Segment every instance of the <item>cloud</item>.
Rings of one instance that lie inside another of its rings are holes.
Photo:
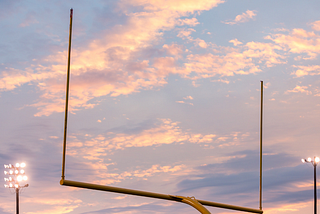
[[[199,38],[194,38],[189,35],[196,30],[189,28],[180,29],[178,36],[187,42],[193,42],[197,46],[207,50],[201,54],[194,54],[183,46],[175,43],[162,45],[160,49],[153,49],[154,45],[161,41],[164,31],[172,30],[176,26],[182,25],[181,16],[192,14],[199,10],[206,10],[218,5],[221,1],[209,1],[199,2],[191,1],[183,2],[182,8],[176,9],[180,1],[163,6],[162,3],[154,1],[141,1],[124,1],[118,4],[127,16],[127,22],[123,25],[116,25],[100,34],[93,40],[72,50],[72,57],[70,91],[70,112],[74,113],[81,109],[89,109],[99,105],[101,99],[94,99],[109,95],[114,97],[136,93],[142,90],[151,90],[166,85],[168,76],[175,74],[187,79],[196,80],[202,78],[210,78],[216,76],[220,78],[229,76],[254,74],[262,70],[262,66],[271,67],[278,64],[285,64],[285,57],[278,52],[284,49],[281,45],[277,45],[272,43],[250,42],[240,46],[238,39],[230,40],[236,47],[232,48],[222,46],[218,47]],[[35,116],[47,116],[55,112],[64,112],[64,105],[66,69],[65,63],[67,51],[59,51],[42,59],[34,60],[32,65],[24,69],[7,68],[2,74],[0,80],[0,91],[12,90],[25,84],[32,84],[38,87],[42,94],[31,106],[39,109]],[[194,26],[196,19],[193,18],[183,21],[184,25]],[[141,6],[144,11],[132,11],[132,5],[136,7]]]
[[[185,132],[178,126],[178,122],[174,122],[169,119],[158,119],[157,123],[153,125],[147,129],[143,129],[136,133],[129,133],[131,134],[109,132],[103,135],[99,135],[95,137],[90,137],[90,139],[83,142],[75,138],[72,143],[81,143],[79,144],[71,144],[71,149],[69,155],[76,155],[82,154],[84,158],[87,158],[93,160],[102,156],[106,151],[110,152],[114,150],[122,150],[129,147],[146,147],[151,146],[178,143],[182,142],[201,143],[211,143],[216,136],[217,135],[211,134],[205,135],[201,134],[197,134]],[[99,145],[99,148],[98,148],[94,145]],[[77,151],[73,150],[76,149]]]
[[[181,38],[185,38],[183,37],[190,39],[188,40],[192,40],[192,36],[191,38],[190,35],[192,32],[196,32],[194,29],[190,28],[186,29],[184,29],[180,30],[177,36]]]
[[[196,18],[193,18],[189,19],[179,19],[179,22],[181,22],[177,25],[182,25],[195,26],[199,24],[200,24]]]
[[[72,156],[80,161],[90,165],[95,172],[95,176],[100,179],[95,181],[95,183],[110,184],[128,179],[138,178],[145,179],[158,173],[175,173],[179,171],[185,171],[186,167],[184,165],[172,163],[163,165],[153,164],[147,169],[143,169],[139,168],[140,163],[139,162],[131,168],[127,168],[121,172],[113,167],[118,163],[111,161],[113,154],[119,150],[124,150],[136,147],[157,147],[165,145],[175,145],[187,143],[205,145],[220,144],[220,140],[216,140],[216,134],[196,134],[186,131],[184,131],[179,127],[177,122],[173,122],[168,119],[159,119],[156,124],[150,125],[140,130],[130,131],[127,133],[121,133],[109,132],[95,136],[71,135],[68,145],[67,155]]]
[[[193,100],[193,97],[191,96],[187,96],[182,99],[189,100],[187,99],[192,100]]]
[[[180,165],[168,166],[170,165],[162,166],[161,166],[157,164],[156,165],[152,165],[152,167],[146,170],[138,169],[127,171],[126,171],[119,173],[114,172],[110,172],[104,168],[105,169],[95,167],[96,171],[96,177],[94,178],[99,179],[90,182],[97,183],[103,185],[108,185],[118,183],[123,181],[127,179],[148,180],[148,177],[159,176],[161,176],[161,173],[166,173],[166,177],[168,177],[170,173],[171,174],[182,170],[185,169],[185,165]],[[96,164],[92,164],[93,168]]]
[[[182,52],[183,52],[182,48],[184,48],[180,45],[176,44],[170,44],[172,45],[165,44],[164,46],[163,44],[163,49],[166,50],[167,54],[172,55],[176,57],[179,57]]]
[[[250,133],[242,133],[238,132],[220,136],[213,134],[207,134],[193,133],[189,131],[185,131],[179,127],[177,122],[173,122],[168,119],[160,119],[154,124],[147,123],[138,128],[133,125],[130,126],[133,130],[120,130],[108,131],[104,134],[95,135],[77,134],[71,134],[69,139],[67,155],[84,164],[91,169],[90,175],[82,179],[87,181],[107,185],[126,181],[153,180],[161,177],[165,180],[189,174],[191,167],[195,165],[197,158],[190,159],[193,155],[184,157],[185,148],[191,147],[195,156],[200,155],[196,151],[205,148],[209,150],[216,148],[220,151],[229,147],[238,145],[248,137]],[[168,161],[163,161],[162,151],[165,153]],[[180,159],[176,150],[182,151]],[[181,164],[182,158],[187,158],[185,163]],[[161,153],[155,151],[156,148],[161,151]],[[154,160],[161,160],[160,164]],[[223,158],[217,158],[221,160],[226,160]],[[140,165],[142,161],[145,165]]]
[[[240,205],[245,204],[250,207],[256,205],[256,198],[251,195],[258,195],[259,185],[259,155],[258,151],[248,150],[229,154],[231,158],[220,162],[197,167],[186,176],[181,181],[177,186],[179,190],[179,194],[187,194],[196,191],[202,190],[212,197],[219,195],[219,202],[227,201],[228,203]],[[272,210],[275,207],[283,207],[297,203],[306,203],[312,199],[312,188],[303,186],[300,184],[311,182],[312,178],[306,173],[309,169],[303,166],[297,161],[298,157],[283,153],[282,154],[269,152],[264,154],[263,158],[264,164],[263,180],[264,202],[265,206]]]
[[[308,75],[312,76],[316,75],[320,75],[320,66],[318,65],[302,66],[293,65],[294,68],[298,68],[297,69],[296,71],[291,73],[291,75],[295,75],[296,77],[300,77]]]
[[[183,29],[179,30],[179,32],[177,36],[178,37],[182,38],[183,40],[187,40],[189,42],[193,42],[195,46],[198,46],[205,49],[206,48],[208,47],[208,44],[203,40],[199,38],[196,38],[196,39],[191,36],[190,36],[192,32],[196,32],[197,31],[191,28],[187,28],[189,29]]]
[[[141,90],[162,86],[167,83],[165,79],[170,71],[170,65],[174,67],[175,59],[181,52],[178,45],[163,47],[162,54],[166,51],[175,55],[174,58],[166,57],[160,57],[151,61],[148,59],[140,60],[141,55],[160,40],[164,32],[172,29],[176,26],[186,25],[193,26],[198,24],[197,18],[185,19],[180,18],[199,11],[208,10],[224,2],[220,0],[192,1],[150,1],[139,0],[135,1],[122,1],[118,3],[118,9],[122,9],[127,18],[125,25],[116,25],[111,28],[100,33],[95,39],[72,50],[70,111],[74,112],[80,109],[92,108],[99,104],[90,102],[94,98],[108,95],[113,96],[125,95],[137,92]],[[49,115],[55,112],[63,112],[63,103],[65,75],[67,51],[59,51],[46,57],[34,61],[32,65],[24,69],[7,68],[2,74],[0,81],[0,90],[12,90],[27,83],[35,84],[43,93],[39,99],[32,106],[37,108],[38,112],[35,116]],[[195,43],[202,48],[207,48],[206,42],[200,39],[194,39]],[[164,69],[161,64],[168,64]]]
[[[78,206],[57,206],[55,207],[50,209],[46,209],[34,212],[26,212],[26,214],[38,214],[42,213],[51,214],[61,213],[62,214],[69,213],[75,210]]]
[[[181,74],[185,78],[189,78],[195,80],[201,78],[209,78],[215,76],[223,77],[228,76],[253,74],[261,71],[259,64],[271,67],[277,64],[282,64],[286,63],[283,60],[285,57],[275,52],[280,49],[281,51],[281,47],[270,43],[253,42],[249,42],[241,47],[237,48],[229,48],[229,49],[222,47],[216,49],[216,54],[211,53],[199,54],[191,54],[187,56],[187,61],[184,65],[184,68],[180,68],[175,72]]]
[[[159,10],[163,10],[176,11],[180,13],[190,12],[192,13],[196,11],[203,10],[209,10],[214,7],[224,2],[223,0],[206,0],[202,1],[188,0],[176,0],[178,1],[164,0],[160,1],[154,0],[136,0],[130,1],[132,0],[125,0],[127,1],[123,1],[125,5],[142,6],[144,7],[144,10],[154,11]]]
[[[301,92],[299,93],[304,93],[308,95],[312,94],[312,92],[307,90],[308,88],[308,86],[299,86],[297,85],[294,89],[290,90],[288,90],[285,92],[286,94],[291,93],[297,93]]]
[[[231,43],[233,43],[234,46],[239,46],[237,45],[244,44],[236,39],[228,41]]]
[[[253,17],[257,15],[256,12],[256,11],[247,10],[246,12],[241,14],[242,15],[237,15],[235,19],[232,21],[223,21],[221,22],[227,24],[232,25],[240,23],[242,23],[250,21],[250,20],[254,18]]]
[[[159,213],[168,213],[172,212],[177,213],[186,213],[191,212],[189,211],[193,209],[188,206],[189,205],[183,204],[182,206],[178,206],[176,205],[181,203],[167,201],[159,202],[147,203],[131,205],[109,208],[93,211],[82,213],[83,214],[102,214],[125,213],[140,214],[148,214],[154,212],[155,210]],[[147,198],[146,201],[148,201]]]
[[[320,20],[316,21],[312,23],[311,22],[312,29],[316,31],[320,31]]]
[[[312,33],[300,28],[298,29],[294,29],[290,32],[287,34],[279,34],[281,33],[270,35],[265,37],[265,39],[269,39],[271,40],[280,46],[284,51],[288,51],[295,54],[300,54],[305,53],[309,56],[307,57],[303,57],[304,61],[305,60],[315,59],[316,57],[320,52],[320,35],[315,34],[312,30]],[[296,58],[299,59],[301,58]]]

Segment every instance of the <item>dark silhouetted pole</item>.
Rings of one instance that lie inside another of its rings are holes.
[[[310,157],[306,159],[302,159],[300,160],[304,163],[311,163],[313,165],[314,169],[314,214],[317,214],[317,193],[316,176],[316,169],[317,165],[320,161],[320,158],[315,156],[313,161]]]
[[[313,167],[314,165],[314,214],[317,214],[317,193],[316,178],[316,169],[317,163],[314,162]]]
[[[262,133],[263,117],[263,81],[261,81],[261,101],[260,118],[260,176],[259,193],[259,209],[262,210],[262,154]]]
[[[16,214],[19,214],[19,188],[16,188]]]

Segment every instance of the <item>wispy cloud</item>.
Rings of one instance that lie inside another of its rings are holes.
[[[312,29],[316,31],[320,31],[320,20],[316,21],[311,23]]]
[[[237,45],[244,44],[236,39],[228,41],[231,43],[233,43],[234,46],[239,46]]]
[[[312,76],[316,75],[320,75],[320,66],[318,65],[311,65],[307,66],[297,65],[293,65],[294,68],[297,68],[297,70],[291,73],[291,75],[295,75],[296,77],[300,77],[309,75]]]
[[[177,26],[185,25],[194,26],[198,24],[196,18],[186,19],[182,19],[181,17],[197,11],[208,10],[224,2],[220,0],[209,0],[198,2],[192,0],[188,1],[166,1],[166,3],[158,1],[146,1],[139,0],[135,1],[123,1],[118,4],[118,7],[123,9],[127,17],[127,22],[125,26],[118,25],[109,30],[87,44],[72,51],[72,63],[71,68],[72,72],[70,108],[72,112],[82,108],[93,108],[98,103],[88,103],[92,98],[108,95],[114,96],[125,95],[136,92],[143,89],[151,89],[155,87],[162,86],[167,83],[165,79],[168,75],[170,66],[175,66],[175,57],[161,57],[157,58],[152,61],[148,59],[141,60],[137,57],[145,50],[160,39],[164,31],[170,30]],[[32,106],[36,107],[39,111],[35,116],[49,115],[55,112],[63,112],[63,100],[60,98],[64,95],[65,61],[66,51],[60,51],[42,59],[34,61],[32,66],[24,70],[20,70],[9,68],[3,73],[0,82],[0,89],[5,90],[11,90],[24,84],[29,83],[37,85],[43,93],[39,100]],[[176,48],[168,45],[163,47],[162,53],[166,50],[173,54],[181,52]],[[206,41],[199,39],[194,40],[202,49],[207,47]],[[133,7],[143,7],[143,11],[137,11],[131,12]],[[165,63],[166,67],[162,67]]]
[[[159,124],[152,128],[147,129],[135,134],[129,134],[108,132],[106,135],[101,135],[91,138],[80,143],[79,140],[73,140],[73,143],[78,142],[80,144],[71,144],[70,155],[82,154],[84,158],[93,159],[103,156],[100,151],[107,151],[111,152],[115,150],[122,149],[120,150],[130,147],[146,147],[155,145],[159,145],[177,143],[185,142],[198,143],[208,143],[213,142],[213,140],[216,136],[215,134],[211,134],[205,135],[185,132],[178,126],[178,122],[174,122],[169,119],[158,119]],[[101,148],[96,148],[95,145],[100,145]],[[73,149],[71,148],[76,147]]]
[[[301,86],[297,85],[294,89],[290,90],[288,90],[284,93],[304,93],[308,95],[312,94],[312,92],[306,89],[308,89],[308,86]]]
[[[177,72],[186,78],[195,79],[212,77],[216,75],[222,77],[226,76],[243,75],[253,74],[261,71],[260,64],[271,67],[277,64],[285,64],[284,56],[275,51],[281,49],[281,47],[270,43],[250,42],[245,45],[239,48],[224,49],[222,46],[220,51],[217,47],[218,54],[207,53],[205,54],[191,54],[186,57],[188,62],[184,64],[185,68],[183,68]],[[193,76],[188,76],[193,73]]]
[[[309,56],[300,56],[296,58],[297,60],[301,59],[308,60],[315,59],[315,58],[320,52],[320,45],[319,41],[320,35],[314,33],[313,31],[309,32],[303,29],[298,28],[300,29],[294,29],[287,34],[276,34],[270,35],[266,37],[265,38],[273,41],[280,46],[283,50],[288,51],[292,53],[299,54],[305,53]]]
[[[255,10],[247,10],[246,12],[241,14],[242,15],[237,15],[234,20],[230,21],[222,21],[222,23],[229,24],[229,25],[233,25],[235,24],[247,22],[254,18],[257,14]]]

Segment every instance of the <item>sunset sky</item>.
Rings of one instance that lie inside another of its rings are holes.
[[[0,164],[7,164],[25,161],[29,187],[24,189],[20,196],[22,214],[132,214],[199,213],[193,207],[180,203],[120,194],[60,186],[68,41],[70,8],[74,8],[70,89],[70,97],[66,168],[66,179],[174,195],[193,196],[198,199],[259,209],[259,135],[260,113],[260,81],[264,81],[263,172],[263,209],[265,214],[297,214],[313,212],[313,165],[301,163],[301,158],[320,156],[320,12],[320,1],[276,0],[261,1],[247,0],[64,0],[0,0]],[[3,179],[0,195],[0,214],[15,213],[15,196],[12,189],[5,188]],[[211,214],[229,214],[242,212],[210,207]]]

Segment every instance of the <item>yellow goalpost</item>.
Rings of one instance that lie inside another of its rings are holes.
[[[262,142],[262,116],[263,94],[263,81],[261,81],[261,100],[260,135],[260,178],[259,201],[259,209],[250,208],[231,205],[225,204],[202,200],[197,199],[193,197],[188,197],[156,193],[144,191],[122,188],[117,187],[100,185],[82,182],[67,180],[65,178],[66,152],[67,126],[68,110],[69,88],[70,66],[71,41],[72,35],[72,31],[73,9],[71,9],[70,12],[69,43],[68,50],[67,80],[66,89],[65,119],[64,128],[63,149],[62,170],[62,174],[60,182],[61,185],[82,188],[94,190],[105,191],[133,195],[159,199],[168,200],[185,203],[193,207],[203,214],[211,214],[204,206],[208,206],[221,208],[240,211],[254,213],[263,213],[262,206]]]

